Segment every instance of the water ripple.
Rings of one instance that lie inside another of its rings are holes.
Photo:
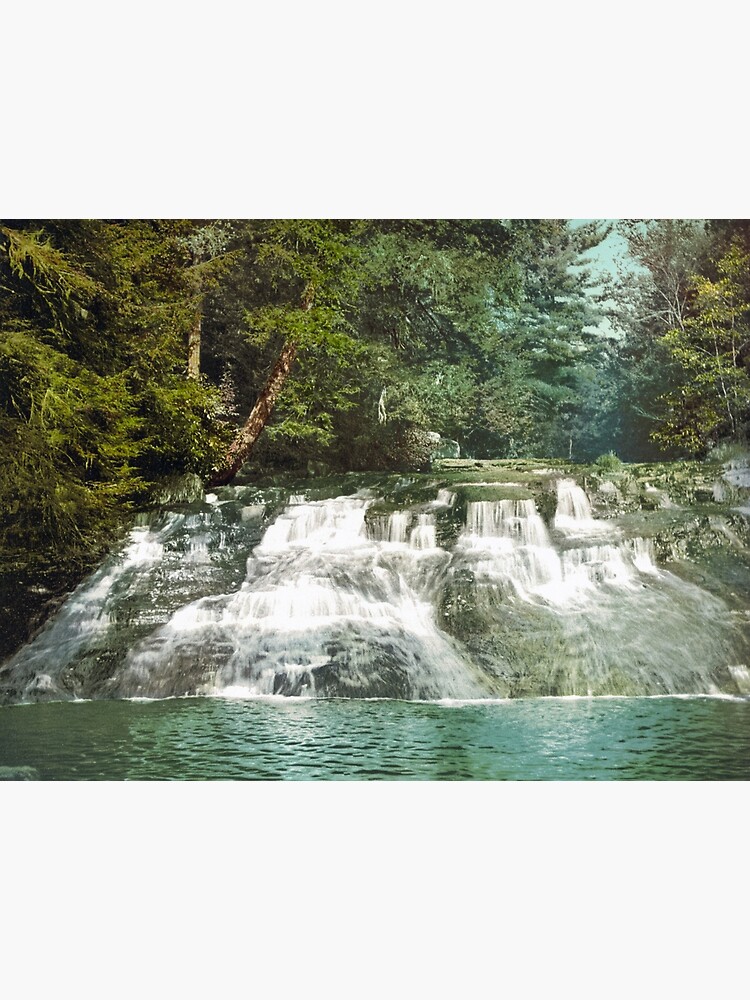
[[[0,709],[0,768],[12,776],[13,769],[34,767],[41,779],[274,780],[412,780],[725,780],[750,778],[750,703],[747,699],[679,698],[637,698],[633,699],[535,699],[487,703],[445,704],[386,701],[297,701],[184,699],[144,702],[88,702],[11,706]]]

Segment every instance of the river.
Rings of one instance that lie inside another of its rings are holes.
[[[750,700],[694,697],[527,699],[501,702],[433,704],[398,701],[317,700],[276,697],[252,699],[190,698],[147,702],[101,701],[9,706],[0,709],[0,768],[33,768],[41,780],[257,779],[470,780],[750,780]]]

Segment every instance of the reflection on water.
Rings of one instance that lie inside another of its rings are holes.
[[[426,779],[431,780],[750,779],[750,700],[712,698],[535,699],[501,702],[435,704],[392,701],[320,701],[282,698],[253,700],[181,699],[150,702],[91,702],[12,706],[0,709],[0,768],[33,767],[41,779],[237,779]]]

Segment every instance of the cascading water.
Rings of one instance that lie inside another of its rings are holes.
[[[532,498],[521,500],[479,501],[468,504],[466,528],[459,539],[458,549],[473,565],[474,575],[503,583],[508,591],[523,599],[562,606],[580,601],[595,585],[605,583],[629,584],[642,572],[656,572],[649,558],[648,544],[643,539],[634,539],[632,547],[619,544],[619,532],[605,522],[594,520],[585,494],[574,482],[565,480],[558,483],[558,503],[553,523],[555,531],[562,534],[565,548],[556,548]],[[609,536],[612,542],[603,545],[602,536]]]
[[[559,556],[550,543],[549,535],[532,499],[521,500],[475,501],[467,504],[466,525],[458,540],[457,553],[471,569],[477,579],[495,581],[520,597],[529,597],[544,585],[559,583],[561,576]]]
[[[184,688],[186,677],[191,677],[190,689],[200,693],[375,696],[473,698],[488,692],[475,671],[469,670],[449,638],[435,627],[432,593],[436,571],[450,557],[434,545],[434,527],[426,516],[409,532],[410,513],[397,512],[376,521],[370,533],[364,521],[369,500],[353,497],[292,504],[270,525],[248,562],[247,578],[237,594],[200,600],[179,610],[167,624],[128,653],[117,687],[119,695],[174,694]]]
[[[241,487],[221,489],[203,505],[160,516],[133,529],[127,545],[81,585],[41,634],[0,669],[0,695],[6,700],[82,697],[162,697],[192,694],[236,696],[387,697],[414,699],[468,699],[529,695],[750,693],[746,638],[722,600],[656,566],[652,543],[594,517],[585,493],[571,478],[556,482],[557,506],[548,528],[533,499],[471,500],[462,505],[457,494],[442,487],[420,503],[383,502],[381,495],[352,487],[348,494],[308,499],[305,494]]]
[[[554,528],[558,531],[575,536],[596,534],[602,532],[611,534],[611,526],[605,521],[599,521],[593,518],[591,507],[585,492],[574,480],[566,479],[560,479],[557,484],[557,506],[554,518]]]
[[[474,587],[463,588],[462,601],[479,610],[479,621],[498,623],[495,644],[479,643],[469,633],[461,636],[490,669],[499,669],[510,682],[510,694],[663,694],[689,692],[717,693],[724,686],[737,691],[737,677],[728,666],[737,654],[731,636],[728,610],[722,601],[654,566],[651,543],[642,537],[624,541],[617,526],[594,519],[584,491],[572,479],[557,482],[557,505],[551,538],[532,500],[469,503],[466,529],[460,538],[451,570],[457,577],[470,566]]]
[[[32,644],[24,648],[9,662],[15,669],[25,697],[36,698],[60,692],[54,677],[62,669],[84,657],[90,649],[103,646],[121,607],[154,576],[164,556],[165,542],[185,520],[183,515],[171,514],[160,524],[153,527],[141,524],[130,530],[128,543],[116,559],[107,561],[85,581],[62,607],[53,621]]]

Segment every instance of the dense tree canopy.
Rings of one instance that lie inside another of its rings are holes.
[[[619,446],[624,457],[701,456],[721,440],[745,441],[750,417],[750,244],[748,225],[744,220],[642,220],[618,224],[628,241],[630,252],[641,268],[623,279],[613,291],[618,303],[619,324],[622,336],[617,353],[617,378],[621,427]]]
[[[700,455],[721,439],[745,439],[750,408],[750,229],[744,221],[647,220],[617,223],[638,266],[607,288],[586,262],[609,232],[604,224],[573,225],[562,220],[15,220],[0,222],[0,503],[0,577],[6,587],[48,565],[81,566],[99,550],[126,512],[151,501],[166,478],[190,472],[207,483],[228,481],[249,457],[257,467],[412,468],[427,462],[436,432],[477,457],[560,456],[587,460],[614,449],[624,458]]]
[[[3,446],[0,470],[6,559],[18,548],[25,553],[30,547],[42,559],[62,543],[68,550],[90,530],[109,522],[115,507],[145,499],[156,481],[172,471],[205,471],[222,442],[212,419],[217,394],[209,386],[185,380],[183,335],[188,316],[176,225],[83,223],[7,224],[0,228],[0,389]]]
[[[294,345],[294,361],[255,455],[264,461],[297,463],[307,459],[364,467],[393,464],[415,427],[458,439],[463,448],[479,455],[540,452],[570,444],[575,415],[602,360],[603,343],[592,334],[596,313],[587,268],[570,269],[603,235],[595,225],[572,231],[563,221],[377,221],[350,223],[289,220],[246,225],[243,253],[229,282],[207,303],[204,326],[205,369],[214,383],[224,381],[239,412],[246,412],[260,396],[284,345]],[[301,308],[307,290],[307,308]]]

